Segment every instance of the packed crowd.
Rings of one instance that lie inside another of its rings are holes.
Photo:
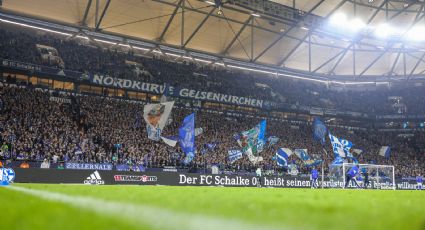
[[[71,103],[61,103],[50,100],[51,94],[47,92],[36,91],[30,87],[25,88],[4,86],[1,90],[1,116],[0,126],[2,147],[0,154],[0,158],[5,159],[34,161],[103,163],[124,164],[140,164],[146,167],[162,167],[166,166],[187,167],[202,169],[216,165],[223,170],[232,171],[254,171],[256,166],[245,156],[231,164],[228,160],[228,149],[239,149],[233,134],[253,128],[261,120],[258,118],[238,118],[215,114],[200,110],[196,112],[196,127],[203,127],[203,133],[196,137],[197,154],[190,165],[183,165],[184,154],[178,145],[174,147],[148,139],[144,122],[140,115],[144,105],[139,102],[117,100],[106,97],[86,96],[71,96]],[[330,127],[332,134],[349,140],[365,151],[360,155],[356,155],[361,163],[374,163],[395,165],[396,175],[412,176],[419,172],[425,174],[425,153],[417,144],[425,142],[425,135],[419,132],[409,139],[400,138],[394,132],[379,132],[371,130],[348,130],[340,128]],[[325,147],[328,154],[322,154],[322,146],[313,140],[311,124],[272,120],[267,119],[267,136],[276,136],[280,138],[278,143],[265,149],[261,154],[264,159],[259,165],[266,170],[287,171],[277,166],[273,158],[278,148],[284,147],[293,149],[297,148],[308,149],[308,154],[325,160],[325,165],[329,165],[333,159],[332,150],[328,139]],[[172,112],[172,122],[164,129],[163,136],[176,135],[184,117],[194,111],[189,109],[175,107]],[[382,145],[390,145],[392,149],[391,157],[387,159],[376,154]],[[302,173],[310,170],[294,155],[289,159],[296,164]],[[206,149],[205,144],[214,143],[214,148]],[[15,140],[11,141],[9,136],[15,136]]]
[[[36,35],[24,30],[18,30],[0,29],[0,58],[50,66],[94,74],[102,74],[116,77],[162,84],[166,83],[178,87],[184,87],[233,95],[256,98],[275,102],[284,106],[295,106],[300,105],[311,106],[372,114],[392,114],[397,113],[420,114],[425,113],[425,91],[423,87],[395,88],[384,88],[377,90],[359,92],[347,90],[340,92],[331,90],[324,85],[315,85],[311,83],[301,82],[274,76],[256,75],[219,67],[215,65],[201,65],[185,60],[178,62],[170,62],[165,55],[150,58],[142,56],[129,47],[115,46],[106,48],[97,42],[89,42],[84,39],[74,38],[56,37],[49,35]],[[54,47],[63,61],[57,63],[44,60],[40,57],[40,52],[37,48],[37,44]],[[395,101],[387,99],[391,96],[399,96],[403,98],[397,103],[407,107],[400,110]]]

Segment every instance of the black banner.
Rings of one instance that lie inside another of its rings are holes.
[[[235,187],[256,187],[261,179],[262,186],[266,187],[287,188],[311,188],[311,180],[307,177],[294,176],[270,177],[261,177],[261,178],[250,176],[201,174],[166,172],[149,172],[113,171],[91,170],[71,170],[49,169],[41,169],[35,168],[25,169],[15,168],[16,177],[15,182],[20,183],[42,183],[59,184],[63,183],[80,184],[103,184],[112,185],[116,184],[143,185],[158,185],[181,186],[212,186]],[[396,181],[396,189],[405,190],[411,190],[416,188],[416,182],[402,179]],[[330,179],[326,179],[323,184],[325,188],[342,188],[344,185],[342,181],[334,181]],[[387,182],[378,183],[372,180],[369,188],[374,189],[380,188],[385,189],[391,188],[391,184]],[[321,187],[321,183],[319,179],[319,187]]]

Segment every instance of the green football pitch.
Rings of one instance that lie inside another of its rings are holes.
[[[16,184],[6,187],[0,187],[0,201],[2,214],[0,223],[1,229],[112,229],[213,229],[217,230],[232,229],[389,229],[425,229],[425,191],[353,190],[344,190],[249,188],[196,187],[136,186],[47,185],[41,184]]]

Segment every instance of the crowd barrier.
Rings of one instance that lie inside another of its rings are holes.
[[[309,177],[289,176],[280,176],[263,177],[259,178],[254,176],[226,175],[222,174],[213,175],[209,174],[180,173],[172,172],[146,172],[116,171],[84,170],[37,169],[25,169],[15,168],[15,183],[36,183],[59,184],[84,184],[113,185],[117,184],[130,185],[157,185],[180,186],[212,186],[235,187],[256,187],[261,179],[261,186],[280,188],[311,188],[311,183]],[[396,182],[396,189],[403,190],[410,190],[415,189],[416,184],[414,181],[398,179]],[[333,180],[326,178],[323,184],[325,188],[339,188],[343,187],[343,182]],[[389,183],[376,183],[373,180],[369,188],[384,188],[389,187]],[[319,188],[322,184],[319,180]]]

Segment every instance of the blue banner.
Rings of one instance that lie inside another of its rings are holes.
[[[242,158],[242,151],[238,150],[228,150],[228,158],[230,163],[232,163],[236,161],[237,160]]]
[[[179,129],[179,142],[182,149],[186,156],[183,162],[186,164],[190,163],[193,159],[195,155],[195,114],[193,113],[185,117],[182,125]]]
[[[196,100],[209,101],[214,102],[231,104],[241,106],[257,107],[258,108],[269,109],[276,106],[276,104],[272,102],[259,99],[244,97],[205,91],[201,91],[194,89],[184,88],[180,88],[176,87],[166,84],[158,84],[118,78],[111,76],[98,75],[94,75],[90,77],[91,82],[95,84],[107,86],[112,86],[120,88],[158,94],[162,94],[167,96],[174,97],[186,98]]]
[[[324,123],[318,118],[314,118],[313,125],[313,138],[318,141],[323,145],[324,145],[326,141],[327,129]]]

